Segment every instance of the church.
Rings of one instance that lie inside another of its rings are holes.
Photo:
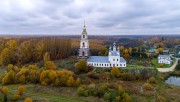
[[[113,46],[114,47],[110,47],[109,50],[109,55],[107,56],[90,56],[89,42],[88,37],[88,33],[87,35],[85,24],[84,25],[83,32],[82,32],[80,41],[80,45],[78,59],[85,59],[87,60],[87,64],[95,67],[115,67],[113,66],[118,67],[126,67],[126,60],[122,57],[120,57],[120,52],[119,47],[116,47],[116,43],[114,41]]]

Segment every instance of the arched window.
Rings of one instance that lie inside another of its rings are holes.
[[[85,38],[85,35],[83,35],[83,38]]]
[[[117,60],[118,62],[118,59]]]
[[[85,47],[85,43],[83,41],[83,47]]]
[[[86,55],[85,54],[85,52],[82,52],[82,56]]]
[[[115,59],[112,60],[115,61]]]

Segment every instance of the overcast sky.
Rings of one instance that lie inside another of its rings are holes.
[[[87,31],[90,34],[125,34],[180,34],[180,0],[0,0],[0,34],[81,34],[83,26],[84,20],[85,18]]]

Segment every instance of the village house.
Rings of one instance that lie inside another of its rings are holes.
[[[169,55],[159,55],[158,58],[158,63],[165,64],[172,64],[171,56]]]

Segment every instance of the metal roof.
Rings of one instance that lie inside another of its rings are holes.
[[[111,56],[119,56],[117,53],[117,51],[111,51],[110,54],[111,52]]]
[[[120,57],[120,62],[125,63],[127,61],[122,57]]]
[[[169,58],[171,57],[168,55],[160,55],[157,57]]]
[[[110,63],[107,56],[90,56],[87,61],[88,62],[99,62],[106,63]]]
[[[168,53],[170,51],[168,50],[164,50],[162,51]]]
[[[90,56],[87,61],[88,62],[92,62],[105,63],[110,63],[108,59],[108,56]],[[120,61],[121,63],[125,63],[127,61],[122,57],[120,57]]]

